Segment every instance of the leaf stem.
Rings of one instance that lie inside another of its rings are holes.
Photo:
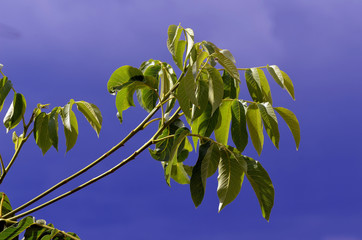
[[[237,70],[241,71],[245,71],[251,68],[237,68]],[[267,68],[267,66],[258,66],[260,67],[255,67],[253,68],[264,69],[262,68]],[[218,71],[222,71],[226,69],[222,68],[221,69],[217,69]]]
[[[1,155],[0,154],[0,159],[1,167],[2,171],[1,169],[1,178],[2,176],[5,171],[5,166]],[[1,212],[1,208],[0,210]],[[1,213],[0,215],[1,217]]]
[[[39,210],[66,197],[86,187],[91,184],[96,182],[101,179],[113,173],[120,168],[126,164],[131,161],[142,152],[150,146],[151,146],[153,141],[161,134],[164,129],[176,119],[179,117],[179,113],[181,109],[182,108],[178,108],[171,118],[160,128],[158,130],[145,144],[134,152],[128,157],[112,168],[105,172],[92,179],[73,189],[40,205],[25,212],[10,218],[8,219],[10,220],[17,219]]]
[[[0,70],[1,75],[4,77],[6,77],[2,71]]]
[[[171,138],[172,138],[176,135],[171,135],[161,138],[153,140],[152,144],[156,144],[158,142]]]

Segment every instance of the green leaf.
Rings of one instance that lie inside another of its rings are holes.
[[[191,68],[188,68],[188,70],[185,75],[180,81],[179,87],[177,88],[182,88],[182,93],[183,91],[186,95],[188,101],[197,106],[198,106],[198,101],[196,95],[196,84],[194,76],[193,76]]]
[[[176,54],[177,46],[182,33],[182,26],[170,25],[168,29],[168,34],[167,45],[168,49],[173,56],[177,55]]]
[[[171,178],[175,180],[177,183],[182,184],[189,184],[190,182],[190,180],[182,162],[178,162],[174,164],[171,171]]]
[[[232,119],[231,109],[232,101],[228,100],[224,100],[220,106],[219,108],[220,112],[220,115],[219,115],[217,127],[214,132],[216,141],[225,145],[227,146],[230,129],[231,117]]]
[[[265,128],[269,137],[277,149],[279,149],[279,141],[280,137],[277,118],[273,109],[273,108],[269,102],[264,103],[258,104],[258,108],[259,108],[264,125]]]
[[[248,143],[248,134],[246,128],[246,116],[245,109],[243,103],[236,99],[234,99],[232,103],[231,110],[232,120],[231,129],[231,133],[233,141],[235,145],[240,152],[243,152]]]
[[[19,93],[15,93],[14,96],[13,101],[10,106],[5,116],[3,121],[4,125],[7,129],[7,131],[14,128],[19,124],[21,120],[24,115],[26,108],[26,101],[23,95]]]
[[[198,87],[197,88],[197,92],[196,96],[198,104],[197,105],[192,105],[191,116],[191,120],[193,121],[199,117],[205,110],[208,104],[208,100],[209,88],[208,83],[206,80],[200,79],[197,83]]]
[[[245,71],[245,76],[247,85],[250,95],[254,101],[259,102],[263,102],[263,96],[261,87],[261,83],[259,73],[257,68],[251,68]]]
[[[173,57],[174,61],[181,71],[183,70],[183,57],[185,50],[186,45],[186,41],[184,40],[179,40],[177,44],[177,48],[174,56]]]
[[[34,223],[33,218],[34,217],[29,216],[24,218],[16,224],[14,224],[7,228],[1,232],[0,233],[0,240],[9,240],[13,239],[18,236],[18,235],[29,227]]]
[[[0,113],[3,107],[4,102],[8,94],[12,87],[12,84],[10,80],[9,81],[7,77],[5,77],[0,80]]]
[[[197,127],[197,133],[202,136],[206,137],[210,137],[210,136],[216,127],[218,122],[218,118],[220,114],[219,109],[217,109],[212,115],[212,108],[211,104],[208,104],[203,114],[199,117],[197,122],[198,126]]]
[[[236,61],[234,57],[228,49],[221,49],[220,52],[221,53],[235,64],[236,64]]]
[[[68,108],[64,107],[62,111],[61,116],[64,127],[65,136],[66,140],[66,148],[67,146],[66,152],[67,152],[74,147],[75,144],[78,136],[78,125],[76,117],[73,111]],[[69,119],[69,125],[65,122]]]
[[[177,154],[179,147],[184,140],[190,132],[186,127],[183,127],[176,130],[174,138],[172,148],[171,148],[169,160],[165,169],[165,176],[167,184],[170,185],[170,179],[172,175],[172,170],[173,168],[177,168],[177,162],[178,164],[177,158]]]
[[[49,150],[52,145],[51,141],[48,134],[48,129],[49,117],[46,113],[42,112],[36,118],[34,122],[34,136],[36,143],[42,151],[43,155]]]
[[[74,101],[72,98],[63,108],[61,112],[62,121],[63,121],[64,128],[68,129],[69,131],[73,130],[71,128],[71,121],[70,112],[72,111],[72,107],[74,103]]]
[[[254,190],[259,202],[261,208],[262,214],[265,219],[269,221],[270,214],[274,203],[274,188],[271,179],[266,171],[259,162],[251,158],[244,156],[244,159],[247,163],[248,170],[246,175]]]
[[[223,79],[224,84],[223,86],[224,90],[223,97],[224,99],[227,98],[233,99],[238,98],[240,88],[237,81],[232,77],[231,76],[227,71],[223,71],[222,79]]]
[[[102,116],[100,111],[98,107],[95,105],[94,104],[83,101],[79,101],[75,102],[79,111],[85,116],[87,120],[95,131],[96,131],[98,138],[101,129],[102,123]]]
[[[188,58],[191,52],[194,45],[194,33],[192,29],[190,28],[186,28],[185,30],[184,28],[185,35],[187,42],[186,58]]]
[[[14,144],[15,150],[17,150],[20,146],[20,145],[24,138],[22,133],[20,136],[17,136],[16,131],[14,131],[12,136],[12,140]]]
[[[285,88],[289,94],[293,99],[294,101],[295,99],[294,90],[294,86],[291,80],[288,75],[284,72],[280,70],[281,73],[284,80],[284,84]]]
[[[24,236],[25,239],[23,240],[38,240],[43,239],[40,237],[44,236],[45,232],[49,232],[49,229],[36,225],[31,225],[30,227],[26,229]]]
[[[263,128],[261,116],[260,112],[258,108],[257,104],[253,103],[248,106],[246,114],[247,123],[251,139],[254,146],[254,147],[260,156],[262,150],[264,141]]]
[[[148,112],[152,111],[155,107],[158,99],[158,95],[157,91],[158,85],[158,80],[152,76],[146,76],[145,75],[144,82],[148,87],[144,87],[140,89],[137,89],[137,95],[138,101],[142,108],[144,109]]]
[[[58,116],[61,111],[61,107],[57,107],[53,109],[49,115],[48,126],[48,134],[50,141],[54,148],[58,151]]]
[[[12,209],[9,199],[5,193],[1,192],[0,193],[0,203],[3,203],[0,206],[0,216],[2,216],[12,211]],[[14,216],[13,215],[9,216],[10,217]]]
[[[217,194],[219,198],[219,212],[227,205],[233,201],[239,193],[241,188],[245,173],[243,167],[235,157],[225,150],[220,150],[221,156],[218,168],[219,169]]]
[[[297,150],[298,150],[300,142],[300,128],[299,123],[296,117],[293,112],[285,108],[279,107],[275,107],[274,110],[276,110],[279,114],[284,120],[287,124],[290,130],[291,131],[295,141]]]
[[[110,94],[115,94],[116,91],[120,91],[121,89],[127,85],[127,82],[137,81],[141,81],[145,78],[144,77],[143,73],[138,69],[131,66],[126,65],[121,67],[114,71],[109,80],[107,84],[107,88]]]
[[[268,71],[275,81],[284,89],[284,79],[282,74],[278,66],[274,65],[269,66],[268,64],[267,69]]]
[[[224,93],[223,86],[223,81],[221,76],[218,70],[213,67],[208,67],[207,70],[210,77],[209,82],[209,95],[208,93],[209,99],[210,104],[211,102],[212,108],[212,115],[215,111],[219,106],[220,105],[223,98],[223,91]]]
[[[267,79],[262,69],[257,69],[260,81],[261,88],[263,95],[263,101],[266,102],[270,102],[268,103],[272,104],[272,98],[269,84]]]
[[[150,86],[145,83],[147,82],[139,81],[128,82],[127,86],[118,91],[116,97],[116,107],[118,111],[117,115],[121,123],[122,123],[123,119],[122,112],[126,110],[130,107],[135,105],[133,100],[133,96],[136,90],[138,89],[147,88],[151,88]],[[148,77],[144,78],[147,79]]]
[[[218,147],[213,143],[208,141],[200,145],[199,156],[196,164],[193,168],[190,182],[190,186],[191,196],[196,208],[200,205],[203,199],[206,187],[206,182],[207,178],[215,173],[218,164],[220,159],[220,155]]]
[[[149,59],[151,60],[146,61],[142,63],[139,69],[141,70],[144,76],[151,76],[157,79],[159,79],[160,75],[161,67],[161,61],[157,60]]]
[[[235,80],[239,82],[240,80],[240,76],[238,71],[233,61],[235,61],[236,60],[232,57],[231,59],[231,53],[227,51],[226,53],[221,52],[213,43],[209,42],[203,41],[203,45],[208,49],[210,55],[212,55],[218,63],[219,62],[225,69]],[[212,50],[209,49],[213,48],[212,49]]]
[[[161,82],[161,89],[159,92],[161,98],[163,98],[169,91],[173,86],[176,81],[177,81],[177,77],[174,71],[170,65],[166,63],[162,63],[161,76],[160,74]]]

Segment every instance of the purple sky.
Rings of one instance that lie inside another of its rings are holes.
[[[292,78],[296,92],[296,102],[292,101],[285,91],[280,90],[276,83],[270,81],[275,105],[289,108],[295,112],[301,124],[302,136],[300,150],[296,152],[292,136],[284,123],[280,124],[281,138],[279,152],[267,138],[261,158],[249,145],[245,153],[260,160],[271,176],[276,190],[275,203],[269,223],[262,218],[257,200],[249,184],[245,182],[238,198],[218,215],[217,211],[216,176],[208,182],[206,196],[201,206],[195,210],[190,196],[189,187],[173,183],[171,189],[166,185],[160,164],[152,159],[147,152],[139,156],[136,160],[109,177],[76,194],[34,214],[38,218],[43,218],[63,230],[76,232],[84,239],[208,239],[245,239],[249,240],[270,239],[362,240],[361,211],[362,158],[358,150],[361,145],[362,89],[360,66],[362,59],[362,2],[358,0],[299,0],[295,1],[277,0],[175,1],[171,0],[137,1],[77,1],[14,0],[0,2],[0,62],[6,66],[2,69],[13,82],[17,90],[25,95],[28,105],[28,113],[39,103],[51,103],[53,107],[66,104],[70,98],[92,102],[102,110],[103,126],[99,139],[82,116],[77,115],[80,126],[77,144],[66,156],[63,133],[60,127],[61,144],[59,154],[52,148],[43,158],[33,139],[28,142],[0,190],[7,193],[14,206],[18,206],[98,157],[124,137],[146,114],[139,107],[126,110],[124,123],[120,125],[115,115],[114,96],[107,94],[106,85],[111,73],[122,65],[139,66],[142,62],[151,58],[166,61],[175,66],[166,47],[167,26],[178,23],[194,29],[196,41],[209,40],[219,47],[229,49],[235,57],[239,68],[276,64]],[[116,164],[139,146],[140,142],[153,134],[151,130],[142,133],[104,163],[55,193],[52,197],[80,184]],[[6,161],[12,154],[11,135],[5,136],[5,128],[1,127],[0,153]],[[242,81],[241,97],[249,99],[245,82]],[[6,111],[0,114],[1,120]]]

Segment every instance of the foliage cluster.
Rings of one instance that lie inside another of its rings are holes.
[[[268,221],[274,202],[274,188],[268,173],[259,162],[242,154],[249,141],[249,136],[256,151],[260,156],[264,143],[264,131],[278,149],[280,137],[276,112],[285,121],[292,133],[298,150],[300,138],[300,132],[298,120],[290,110],[282,107],[274,107],[270,87],[264,69],[294,100],[294,88],[289,76],[275,65],[249,68],[237,68],[233,55],[226,49],[221,49],[209,41],[195,42],[193,29],[172,25],[168,29],[167,46],[177,66],[181,72],[179,77],[168,63],[151,59],[142,63],[139,68],[126,65],[115,70],[106,85],[110,94],[116,95],[115,102],[118,118],[122,124],[124,111],[134,105],[134,95],[136,94],[139,105],[149,113],[144,120],[121,141],[107,152],[87,166],[15,209],[11,207],[8,197],[2,192],[0,198],[0,239],[16,239],[21,232],[25,231],[24,240],[37,239],[80,239],[77,235],[58,230],[51,224],[46,224],[44,220],[35,220],[29,214],[72,194],[112,173],[134,159],[142,152],[148,149],[151,157],[160,162],[163,168],[166,184],[171,185],[171,179],[180,184],[189,184],[192,200],[197,208],[204,198],[207,180],[218,172],[218,182],[217,193],[219,200],[219,211],[234,200],[239,193],[245,176],[254,190],[259,202],[263,217]],[[4,118],[4,125],[9,132],[22,122],[24,131],[19,135],[13,130],[12,137],[15,147],[14,155],[7,165],[1,158],[1,172],[0,183],[4,180],[24,144],[32,136],[44,155],[52,146],[58,151],[58,135],[59,121],[63,126],[66,142],[66,151],[72,149],[77,141],[78,131],[77,119],[73,110],[74,105],[85,117],[98,135],[102,125],[102,115],[97,106],[88,102],[70,100],[66,105],[48,110],[48,105],[38,104],[27,123],[24,116],[27,105],[23,95],[15,91],[10,80],[4,74],[0,82],[0,112],[11,89],[14,93],[13,100]],[[38,201],[56,189],[95,166],[127,143],[132,137],[151,124],[158,124],[154,135],[132,154],[111,169],[81,185],[76,188],[22,213],[17,213]],[[240,71],[244,72],[250,100],[240,99]],[[199,155],[196,161],[185,161],[193,150]],[[161,113],[159,118],[153,118],[157,111]]]

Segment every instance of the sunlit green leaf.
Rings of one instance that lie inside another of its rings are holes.
[[[247,163],[248,169],[246,175],[254,190],[258,199],[261,209],[264,218],[269,221],[270,214],[274,203],[274,188],[271,179],[266,171],[259,162],[251,158],[244,156],[244,159]]]
[[[234,59],[229,56],[232,54],[226,53],[227,55],[226,57],[213,43],[209,42],[203,41],[204,46],[208,49],[210,55],[212,54],[216,61],[220,63],[225,69],[236,81],[240,81],[240,76],[238,71],[233,61]]]
[[[185,35],[187,42],[187,47],[186,56],[188,57],[191,52],[192,49],[194,45],[194,33],[192,29],[191,28],[187,28],[183,30],[185,31],[185,33],[186,37]]]
[[[291,80],[288,75],[284,72],[280,70],[281,73],[284,80],[284,84],[285,88],[290,95],[293,99],[294,101],[295,99],[294,90],[294,86]]]
[[[4,102],[8,94],[12,87],[12,84],[10,80],[9,81],[7,77],[5,77],[0,80],[0,113],[3,107]]]
[[[293,135],[296,145],[297,150],[298,150],[300,142],[300,128],[299,123],[296,117],[293,112],[285,108],[279,107],[278,107],[273,108],[277,111],[287,124],[289,128]]]
[[[191,195],[196,208],[201,204],[203,199],[206,187],[206,182],[207,178],[215,173],[218,164],[220,159],[220,155],[218,147],[215,144],[208,141],[200,145],[198,159],[196,164],[193,168],[190,183],[190,187]]]
[[[87,120],[95,131],[96,131],[97,135],[98,137],[102,126],[102,116],[100,111],[98,107],[95,105],[94,104],[83,101],[79,101],[75,102],[79,111],[85,116]]]
[[[284,89],[284,79],[280,70],[278,66],[274,65],[270,65],[270,67],[268,64],[267,69],[268,71],[275,81]]]
[[[3,121],[4,125],[7,129],[7,131],[16,127],[20,122],[24,115],[26,108],[26,101],[23,95],[19,93],[15,93],[14,96],[13,101],[10,106],[5,116]]]
[[[61,111],[61,107],[57,107],[53,109],[49,115],[48,126],[48,134],[50,141],[54,148],[58,151],[58,116]]]
[[[15,150],[17,150],[20,146],[20,145],[24,138],[23,134],[22,134],[19,136],[17,136],[16,131],[14,131],[12,136],[12,140],[14,144]]]
[[[245,71],[245,77],[247,85],[250,95],[254,101],[259,102],[263,102],[263,96],[262,91],[260,78],[259,73],[257,68],[252,68]]]
[[[74,103],[74,101],[72,98],[63,108],[61,112],[62,121],[65,128],[70,131],[72,130],[71,127],[71,121],[70,112],[72,111],[72,107]]]
[[[219,199],[219,212],[227,205],[233,201],[239,193],[241,188],[245,173],[243,167],[235,157],[223,148],[220,152],[221,156],[218,168],[219,173],[218,178],[218,185],[217,192]]]
[[[208,82],[205,80],[202,79],[197,82],[198,87],[197,88],[197,92],[196,96],[198,104],[196,105],[192,105],[191,116],[191,120],[193,121],[201,115],[205,110],[208,104],[208,100],[209,90]]]
[[[51,141],[48,134],[48,127],[49,117],[46,113],[42,112],[36,118],[34,122],[34,136],[36,143],[42,151],[43,155],[49,150],[52,145]]]
[[[107,88],[108,90],[111,94],[115,94],[116,91],[120,91],[121,89],[127,85],[127,82],[137,81],[141,81],[145,78],[144,77],[143,73],[138,69],[131,66],[126,65],[121,67],[114,71],[109,80],[107,84]]]
[[[263,148],[264,138],[262,121],[260,112],[258,108],[257,104],[253,103],[248,106],[246,114],[247,123],[251,139],[254,146],[254,147],[258,153],[260,155]]]
[[[174,60],[176,64],[179,68],[181,70],[183,70],[183,57],[185,50],[186,45],[186,41],[184,40],[179,40],[177,44],[177,48],[174,56],[173,57]]]
[[[278,122],[274,111],[272,106],[271,106],[269,102],[264,103],[258,104],[258,108],[259,108],[264,125],[264,126],[269,137],[277,149],[279,149],[279,142],[280,136],[278,126]]]
[[[188,70],[185,75],[180,81],[179,87],[177,88],[183,88],[183,90],[182,91],[186,93],[186,96],[191,103],[197,106],[198,106],[198,101],[196,95],[196,84],[194,76],[193,76],[191,68],[188,68]]]
[[[171,170],[171,178],[174,179],[177,183],[182,184],[189,184],[190,182],[190,180],[186,171],[184,168],[183,163],[181,162],[176,162],[173,166]]]
[[[228,49],[221,49],[220,52],[221,53],[235,64],[236,64],[236,61],[234,57]]]
[[[228,99],[223,101],[219,108],[220,112],[220,114],[218,120],[219,123],[217,125],[218,127],[214,130],[216,141],[217,141],[227,146],[230,129],[231,117],[232,119],[231,108],[232,103],[233,102]]]
[[[248,135],[246,127],[246,116],[245,109],[243,103],[236,99],[234,99],[232,103],[231,110],[232,120],[231,129],[231,133],[233,141],[235,145],[240,152],[243,152],[248,143]]]
[[[211,102],[212,108],[212,113],[216,112],[215,111],[219,106],[220,105],[223,98],[223,81],[221,76],[218,70],[213,67],[208,67],[207,70],[208,72],[210,77],[209,82],[209,94],[208,92],[209,100],[210,104]]]
[[[176,53],[178,42],[182,33],[182,26],[170,25],[168,29],[168,33],[167,46],[171,54],[174,56]]]
[[[34,217],[29,216],[24,218],[16,224],[14,224],[7,228],[1,232],[0,233],[0,240],[9,240],[13,239],[19,235],[20,233],[24,231],[34,223],[33,218]]]
[[[66,152],[67,152],[74,147],[75,144],[78,136],[78,125],[76,117],[73,111],[71,110],[65,111],[66,108],[64,106],[61,116],[64,127],[65,136],[66,140]],[[66,120],[69,119],[70,124],[70,128],[65,124],[65,120]]]
[[[184,140],[190,132],[186,127],[183,127],[176,130],[174,138],[172,148],[171,148],[169,160],[165,169],[165,176],[167,184],[170,185],[170,179],[172,175],[172,169],[175,168],[178,162],[177,159],[177,154],[179,147]]]
[[[259,69],[257,69],[260,81],[261,88],[263,95],[264,102],[269,102],[271,104],[273,103],[269,84],[267,79],[265,75],[263,70]]]

